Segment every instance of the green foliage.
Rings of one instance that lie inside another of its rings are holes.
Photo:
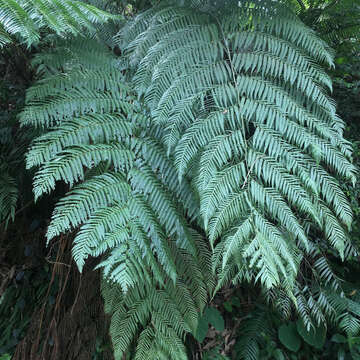
[[[200,199],[200,212],[202,225],[214,250],[213,265],[221,279],[239,281],[252,278],[268,288],[282,286],[291,294],[302,258],[308,253],[312,242],[306,228],[309,224],[324,234],[329,246],[335,248],[343,259],[353,254],[347,233],[352,217],[351,208],[335,176],[355,182],[355,169],[351,162],[351,145],[341,137],[344,125],[336,115],[334,106],[326,94],[326,89],[332,86],[329,78],[314,61],[332,64],[331,56],[325,44],[283,7],[273,9],[270,5],[264,13],[262,5],[255,2],[249,9],[245,3],[224,13],[209,13],[205,5],[199,10],[166,6],[151,9],[139,16],[122,30],[118,37],[120,46],[127,46],[129,65],[135,69],[134,83],[139,94],[150,108],[154,124],[166,127],[163,141],[167,146],[168,154],[175,154],[175,164],[180,181],[190,179]]]
[[[360,39],[360,5],[358,0],[345,0],[341,1],[333,0],[322,0],[316,1],[298,0],[296,4],[303,3],[303,7],[298,8],[300,15],[304,22],[310,26],[315,30],[330,44],[336,49],[345,45],[356,46],[356,44]]]
[[[220,349],[219,347],[215,347],[214,349],[209,350],[205,352],[202,358],[204,360],[229,360],[229,358],[225,356],[220,353]]]
[[[296,330],[305,341],[316,347],[325,340],[322,334],[316,343],[310,341],[308,334],[328,322],[337,326],[349,337],[355,337],[360,329],[359,302],[348,295],[347,283],[341,283],[328,254],[337,261],[353,259],[358,253],[348,234],[352,220],[352,208],[341,187],[356,183],[356,169],[352,162],[352,146],[343,136],[344,123],[336,114],[334,102],[327,95],[332,88],[331,80],[322,67],[334,65],[329,47],[288,9],[273,2],[228,2],[198,1],[194,7],[165,2],[146,10],[127,23],[115,39],[124,56],[117,58],[105,43],[95,38],[73,38],[56,42],[51,50],[39,54],[34,61],[40,78],[27,92],[25,109],[19,116],[21,125],[37,128],[42,133],[33,142],[27,154],[27,168],[39,167],[33,179],[35,199],[54,190],[58,182],[64,182],[69,190],[56,206],[46,234],[48,242],[67,231],[76,230],[72,254],[81,272],[88,256],[101,256],[105,309],[112,316],[111,331],[116,359],[187,359],[185,341],[190,333],[200,341],[206,336],[209,322],[218,331],[224,331],[224,320],[215,308],[206,307],[209,296],[225,285],[250,283],[258,285],[268,306],[258,306],[244,322],[236,348],[239,359],[284,358],[282,349],[276,348],[277,335],[267,308],[272,308],[283,322],[291,319],[296,311],[302,325]],[[291,340],[283,324],[279,324],[280,342],[295,353],[299,347],[293,327]],[[205,356],[221,358],[217,350]],[[29,36],[28,45],[37,39]]]
[[[9,222],[14,220],[17,205],[24,202],[25,194],[19,194],[19,186],[25,187],[24,182],[24,157],[27,147],[33,136],[33,131],[26,129],[20,130],[17,124],[16,115],[21,109],[23,105],[23,95],[25,90],[22,84],[10,84],[9,81],[4,79],[0,84],[0,96],[3,101],[0,105],[0,109],[1,113],[0,118],[0,232],[6,229]]]
[[[214,326],[215,330],[220,331],[224,331],[225,326],[224,325],[224,320],[221,315],[219,311],[216,308],[212,307],[207,307],[204,312],[203,317],[205,317],[209,323],[210,325]]]
[[[238,335],[238,339],[235,347],[235,351],[236,355],[239,359],[254,360],[261,359],[261,349],[263,345],[267,340],[267,339],[272,333],[271,327],[271,323],[267,309],[262,308],[257,306],[255,311],[251,312],[243,322],[240,330]]]
[[[0,0],[0,47],[5,45],[14,41],[14,37],[19,39],[29,47],[39,42],[41,35],[43,29],[49,30],[61,36],[72,34],[80,34],[85,30],[89,30],[94,29],[94,24],[103,23],[111,19],[117,19],[118,17],[112,15],[84,2],[72,0]]]
[[[321,326],[313,327],[309,330],[308,331],[300,319],[298,320],[296,324],[296,328],[298,332],[307,343],[312,346],[316,348],[320,349],[323,347],[325,340],[326,333],[326,329],[323,324],[319,325]]]
[[[104,282],[103,294],[105,301],[105,311],[112,315],[110,331],[113,342],[115,358],[120,360],[128,349],[133,349],[135,354],[134,359],[187,359],[186,350],[183,341],[187,333],[195,333],[197,326],[199,312],[204,305],[206,300],[203,296],[200,286],[204,289],[206,285],[201,278],[193,279],[194,270],[201,277],[200,269],[196,268],[196,262],[191,257],[178,252],[175,265],[179,271],[179,275],[176,283],[169,281],[165,287],[158,288],[157,283],[145,278],[137,280],[139,286],[134,286],[125,293],[121,290],[122,284]]]
[[[293,322],[288,324],[284,324],[278,329],[278,333],[279,339],[284,346],[290,350],[294,352],[298,351],[301,345],[301,340],[296,330],[296,326]]]
[[[11,358],[12,357],[8,354],[4,354],[0,356],[0,360],[10,360]]]
[[[27,155],[27,167],[41,165],[34,178],[34,192],[36,198],[54,189],[56,182],[63,179],[72,188],[65,197],[59,201],[47,231],[48,241],[62,233],[81,226],[74,240],[73,255],[81,272],[86,257],[105,255],[98,267],[103,268],[105,278],[113,284],[104,286],[119,288],[115,293],[104,290],[105,300],[112,303],[112,296],[121,296],[124,300],[116,300],[120,310],[107,308],[113,315],[112,330],[115,352],[119,357],[132,344],[138,329],[142,329],[137,348],[137,359],[155,357],[158,351],[177,359],[184,358],[185,350],[181,340],[186,332],[195,332],[198,317],[205,305],[208,291],[212,286],[209,255],[204,239],[189,225],[185,217],[193,218],[197,210],[190,187],[186,182],[179,184],[174,167],[167,157],[159,139],[160,128],[148,129],[148,118],[141,113],[141,109],[127,86],[116,58],[103,46],[87,38],[86,45],[89,54],[77,62],[64,56],[59,62],[58,49],[47,55],[43,71],[46,75],[27,94],[27,107],[20,116],[20,123],[45,128],[44,134],[35,139]],[[91,53],[98,47],[101,59],[98,63],[92,62],[92,70],[86,67]],[[86,51],[81,43],[76,41],[69,45],[69,53]],[[123,327],[128,320],[129,331],[119,331],[119,321]],[[144,301],[142,316],[137,304]],[[169,330],[172,336],[161,337]],[[135,317],[125,320],[133,312]],[[153,348],[148,348],[154,339]]]
[[[224,331],[225,326],[223,317],[222,316],[220,312],[215,308],[211,307],[207,307],[204,311],[204,312],[202,316],[199,320],[197,328],[194,336],[201,344],[207,335],[209,324],[213,326],[216,330],[220,332]]]

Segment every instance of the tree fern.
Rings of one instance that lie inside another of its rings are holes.
[[[46,133],[35,140],[27,156],[27,166],[42,165],[35,176],[34,187],[35,196],[38,197],[54,188],[56,181],[63,180],[72,186],[80,180],[85,180],[86,170],[107,163],[105,173],[74,187],[67,198],[77,210],[71,217],[72,225],[76,227],[93,214],[111,205],[121,206],[122,202],[131,213],[136,206],[129,203],[125,204],[129,199],[129,194],[135,191],[137,195],[130,200],[148,207],[149,219],[154,218],[154,230],[158,228],[158,241],[165,236],[162,232],[166,229],[170,234],[181,233],[181,239],[189,239],[189,250],[191,241],[184,216],[187,210],[192,217],[196,206],[191,199],[190,189],[185,183],[176,190],[179,196],[183,196],[185,208],[182,216],[180,204],[173,203],[167,186],[175,190],[177,179],[168,168],[161,174],[157,174],[157,168],[171,165],[156,138],[156,133],[142,136],[142,127],[146,127],[146,118],[137,112],[137,107],[131,99],[128,89],[120,83],[119,72],[114,61],[114,67],[103,73],[104,77],[98,76],[99,69],[92,73],[93,88],[86,83],[78,82],[77,77],[90,75],[81,65],[73,66],[71,72],[65,77],[57,73],[42,80],[29,92],[27,100],[28,105],[19,118],[22,124],[45,127],[49,129]],[[47,231],[49,239],[68,229],[70,224],[66,199],[55,212],[54,220]],[[93,186],[98,189],[98,198],[94,198],[90,206],[86,203],[91,201],[85,194],[93,193]],[[109,195],[109,186],[114,180],[121,190]],[[156,214],[167,213],[158,224]],[[118,81],[111,82],[112,76],[116,76]],[[153,156],[157,160],[155,165],[152,161]],[[100,214],[99,222],[103,220]]]
[[[124,27],[118,36],[119,44],[126,47],[129,64],[135,69],[134,82],[139,94],[150,107],[154,123],[165,127],[163,142],[167,145],[169,154],[175,154],[175,163],[180,181],[189,177],[200,198],[200,210],[203,226],[215,251],[214,266],[224,270],[228,262],[235,261],[245,262],[258,274],[256,278],[269,288],[286,283],[290,290],[297,275],[303,253],[308,252],[311,239],[307,232],[304,219],[322,232],[343,259],[349,242],[346,233],[352,218],[350,206],[339,186],[338,178],[355,182],[355,169],[351,162],[351,146],[342,136],[343,123],[336,115],[334,105],[327,92],[331,87],[330,79],[321,68],[322,64],[332,65],[332,58],[326,44],[284,7],[257,1],[250,5],[244,2],[231,6],[231,1],[223,8],[210,2],[193,9],[163,5],[149,10]]]
[[[353,304],[342,302],[342,287],[333,286],[337,280],[321,253],[322,248],[334,250],[342,260],[357,254],[347,235],[352,219],[351,208],[339,185],[340,181],[355,182],[355,169],[351,161],[351,146],[343,137],[343,125],[328,94],[332,83],[322,66],[332,66],[332,56],[327,46],[289,10],[272,2],[231,2],[199,1],[192,7],[165,2],[140,14],[125,26],[115,38],[125,56],[120,60],[112,54],[106,45],[94,39],[72,39],[37,57],[34,62],[41,78],[27,93],[27,105],[20,117],[21,124],[34,126],[43,133],[33,141],[27,155],[27,167],[39,167],[34,178],[35,198],[53,190],[59,180],[68,184],[69,191],[57,204],[47,232],[48,241],[66,231],[77,229],[72,253],[81,272],[88,256],[102,256],[100,264],[104,277],[103,291],[107,310],[112,316],[111,329],[116,359],[129,355],[137,359],[186,359],[185,338],[188,333],[195,334],[199,317],[210,295],[227,283],[258,282],[269,303],[281,310],[285,319],[296,310],[307,327],[340,316],[347,319]],[[257,344],[255,337],[243,350],[244,358],[256,358]],[[301,275],[312,272],[317,282],[310,288]],[[251,331],[255,335],[264,322],[258,318]],[[346,332],[356,328],[357,317],[356,313],[352,322]],[[217,276],[216,289],[213,274]]]

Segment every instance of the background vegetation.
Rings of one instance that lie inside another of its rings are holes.
[[[146,151],[139,152],[136,170],[131,169],[132,188],[128,190],[121,176],[117,179],[107,158],[83,177],[89,182],[95,174],[102,181],[117,181],[122,194],[129,191],[136,200],[142,192],[155,191],[154,179],[159,173],[166,178],[164,186],[177,194],[177,207],[186,202],[186,214],[196,213],[185,183],[194,170],[190,168],[181,190],[177,190],[172,174],[178,170],[163,157],[158,145],[161,131],[154,127],[148,132],[141,101],[126,84],[136,70],[114,72],[114,66],[125,70],[129,64],[122,63],[126,44],[113,37],[122,28],[133,36],[126,27],[137,14],[156,7],[160,1],[89,1],[82,3],[71,1],[22,1],[0,0],[0,187],[0,359],[120,359],[141,358],[140,350],[129,340],[130,345],[116,335],[125,328],[123,307],[141,317],[141,309],[132,306],[131,299],[141,296],[130,291],[125,297],[122,292],[133,286],[136,281],[159,299],[177,298],[176,288],[168,285],[166,297],[162,298],[158,286],[137,280],[130,270],[121,279],[122,289],[102,283],[99,270],[93,271],[102,261],[95,256],[105,251],[93,245],[94,251],[83,250],[84,242],[92,233],[67,232],[64,236],[61,232],[81,224],[86,218],[67,222],[59,216],[57,222],[51,219],[54,208],[70,189],[68,181],[58,183],[55,190],[48,194],[53,185],[39,182],[34,195],[45,194],[34,202],[33,181],[36,171],[28,165],[39,165],[47,156],[40,140],[36,145],[43,158],[25,154],[35,139],[56,139],[52,132],[45,132],[47,118],[61,122],[69,109],[64,105],[55,115],[45,116],[44,102],[51,101],[59,94],[66,97],[65,105],[78,96],[94,96],[101,104],[103,92],[109,94],[116,118],[122,132],[136,138],[146,144]],[[191,293],[189,303],[198,301],[195,327],[191,334],[179,336],[180,330],[164,329],[167,320],[160,318],[158,327],[165,335],[168,330],[173,338],[184,340],[186,356],[190,359],[360,359],[360,308],[359,257],[355,252],[343,263],[336,247],[318,245],[314,262],[323,258],[317,274],[311,268],[301,267],[302,284],[310,289],[303,311],[322,316],[321,303],[311,292],[322,281],[320,288],[332,277],[340,281],[344,296],[339,300],[334,294],[331,305],[338,312],[332,321],[316,322],[308,333],[301,310],[292,308],[287,316],[283,316],[288,294],[269,288],[264,290],[263,284],[244,280],[238,285],[228,282],[213,296],[202,301],[201,291],[212,287],[215,280],[197,269],[190,256],[174,247],[161,253],[161,245],[157,250],[163,269],[155,270],[151,259],[144,257],[141,265],[129,262],[135,272],[142,271],[144,279],[153,272],[168,283],[174,268],[186,279],[191,277],[181,263],[188,261],[190,271],[197,273],[196,284],[184,281],[184,291]],[[335,67],[325,69],[333,82],[333,97],[337,104],[337,113],[346,123],[344,137],[351,142],[355,167],[360,165],[360,5],[358,1],[316,0],[287,1],[299,18],[333,48]],[[359,181],[354,185],[342,179],[341,187],[350,201],[354,216],[349,241],[356,249],[359,245],[360,225]],[[181,351],[171,343],[151,336],[146,340],[150,327],[139,336],[151,351],[150,341],[159,342],[159,347],[175,348],[174,359],[181,359]],[[110,137],[118,130],[115,126],[93,135],[89,144],[103,146],[102,137]],[[117,158],[123,163],[130,162],[132,149],[125,140]],[[91,118],[81,118],[95,128],[97,119],[104,115],[94,106]],[[114,277],[111,253],[101,265],[109,275]],[[206,259],[201,264],[206,269],[207,250],[199,239],[197,252]],[[75,203],[76,196],[71,192],[72,200],[60,202],[65,210]],[[311,241],[321,244],[323,235],[316,232]],[[137,127],[131,130],[126,113],[130,113]],[[188,231],[203,234],[200,222]],[[44,123],[39,126],[27,126],[35,123],[35,112]],[[171,206],[163,212],[171,225]],[[163,265],[175,254],[176,263],[167,266]],[[146,94],[145,86],[141,83],[137,90]],[[155,157],[159,164],[155,169],[150,166]],[[131,221],[132,231],[139,225],[136,221]],[[68,180],[74,175],[70,172],[62,178]],[[157,199],[146,199],[153,207]],[[150,108],[156,100],[150,99],[147,104]],[[146,78],[146,68],[138,77]],[[80,274],[73,257],[83,270]],[[121,326],[110,320],[113,315]],[[181,321],[174,315],[173,322]]]

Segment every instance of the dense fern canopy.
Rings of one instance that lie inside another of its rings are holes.
[[[39,43],[42,29],[50,30],[58,35],[81,34],[84,30],[88,31],[94,28],[94,24],[103,23],[111,19],[118,19],[119,17],[110,14],[82,1],[66,0],[0,0],[0,48],[5,45],[14,41],[14,35],[28,46]]]
[[[107,311],[112,314],[112,334],[116,358],[120,359],[131,349],[135,349],[135,359],[186,359],[185,335],[196,333],[199,319],[209,297],[226,284],[256,283],[261,286],[264,297],[288,319],[295,309],[307,328],[330,319],[335,323],[346,315],[357,320],[358,312],[351,313],[341,285],[321,249],[331,249],[342,260],[358,254],[348,235],[352,220],[351,207],[340,186],[340,182],[356,182],[350,143],[343,138],[344,123],[336,114],[335,104],[329,96],[333,84],[323,66],[333,66],[332,54],[326,43],[300,21],[290,9],[270,1],[227,1],[220,4],[216,1],[176,2],[161,3],[138,15],[124,26],[115,39],[123,54],[119,59],[96,37],[58,41],[53,50],[40,54],[35,61],[38,66],[40,78],[27,92],[26,106],[20,117],[20,124],[37,128],[43,133],[34,140],[27,154],[27,168],[38,167],[34,180],[35,199],[53,190],[59,180],[68,184],[69,191],[58,203],[47,231],[49,241],[63,232],[77,229],[72,253],[81,272],[88,256],[102,256],[103,288]],[[310,287],[300,274],[305,271],[312,272],[317,281]],[[252,359],[252,352],[244,349],[242,357]]]
[[[193,9],[165,6],[144,12],[118,34],[119,44],[127,49],[129,65],[135,68],[134,82],[138,93],[149,107],[154,124],[165,127],[163,140],[169,154],[174,154],[179,180],[190,179],[200,199],[200,210],[202,225],[214,250],[214,264],[222,273],[230,266],[237,264],[240,277],[253,275],[269,288],[283,283],[290,288],[297,275],[302,254],[308,252],[311,240],[307,228],[311,226],[323,232],[330,245],[336,248],[343,259],[354,251],[345,234],[351,223],[351,209],[335,177],[355,181],[355,169],[351,162],[351,148],[342,135],[343,124],[336,114],[334,105],[327,94],[331,86],[330,78],[315,62],[332,65],[331,56],[325,44],[283,7],[263,7],[263,2],[250,4],[242,3],[224,16],[217,15],[213,9],[202,6],[196,14]]]

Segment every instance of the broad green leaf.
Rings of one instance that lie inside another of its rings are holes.
[[[322,325],[318,327],[315,328],[313,327],[308,331],[301,320],[297,320],[296,327],[298,332],[301,336],[309,345],[313,346],[318,349],[322,348],[325,342],[326,332],[326,328]]]
[[[216,308],[212,307],[207,307],[204,314],[204,317],[216,330],[221,332],[224,331],[225,326],[224,324],[224,320],[221,314]]]
[[[278,333],[279,339],[284,346],[290,350],[294,352],[296,352],[300,349],[301,343],[301,339],[298,334],[295,323],[291,323],[287,324],[283,324],[278,330]]]
[[[201,343],[205,338],[208,331],[208,324],[209,324],[206,318],[204,316],[200,318],[196,332],[194,336],[195,337],[197,341]]]

